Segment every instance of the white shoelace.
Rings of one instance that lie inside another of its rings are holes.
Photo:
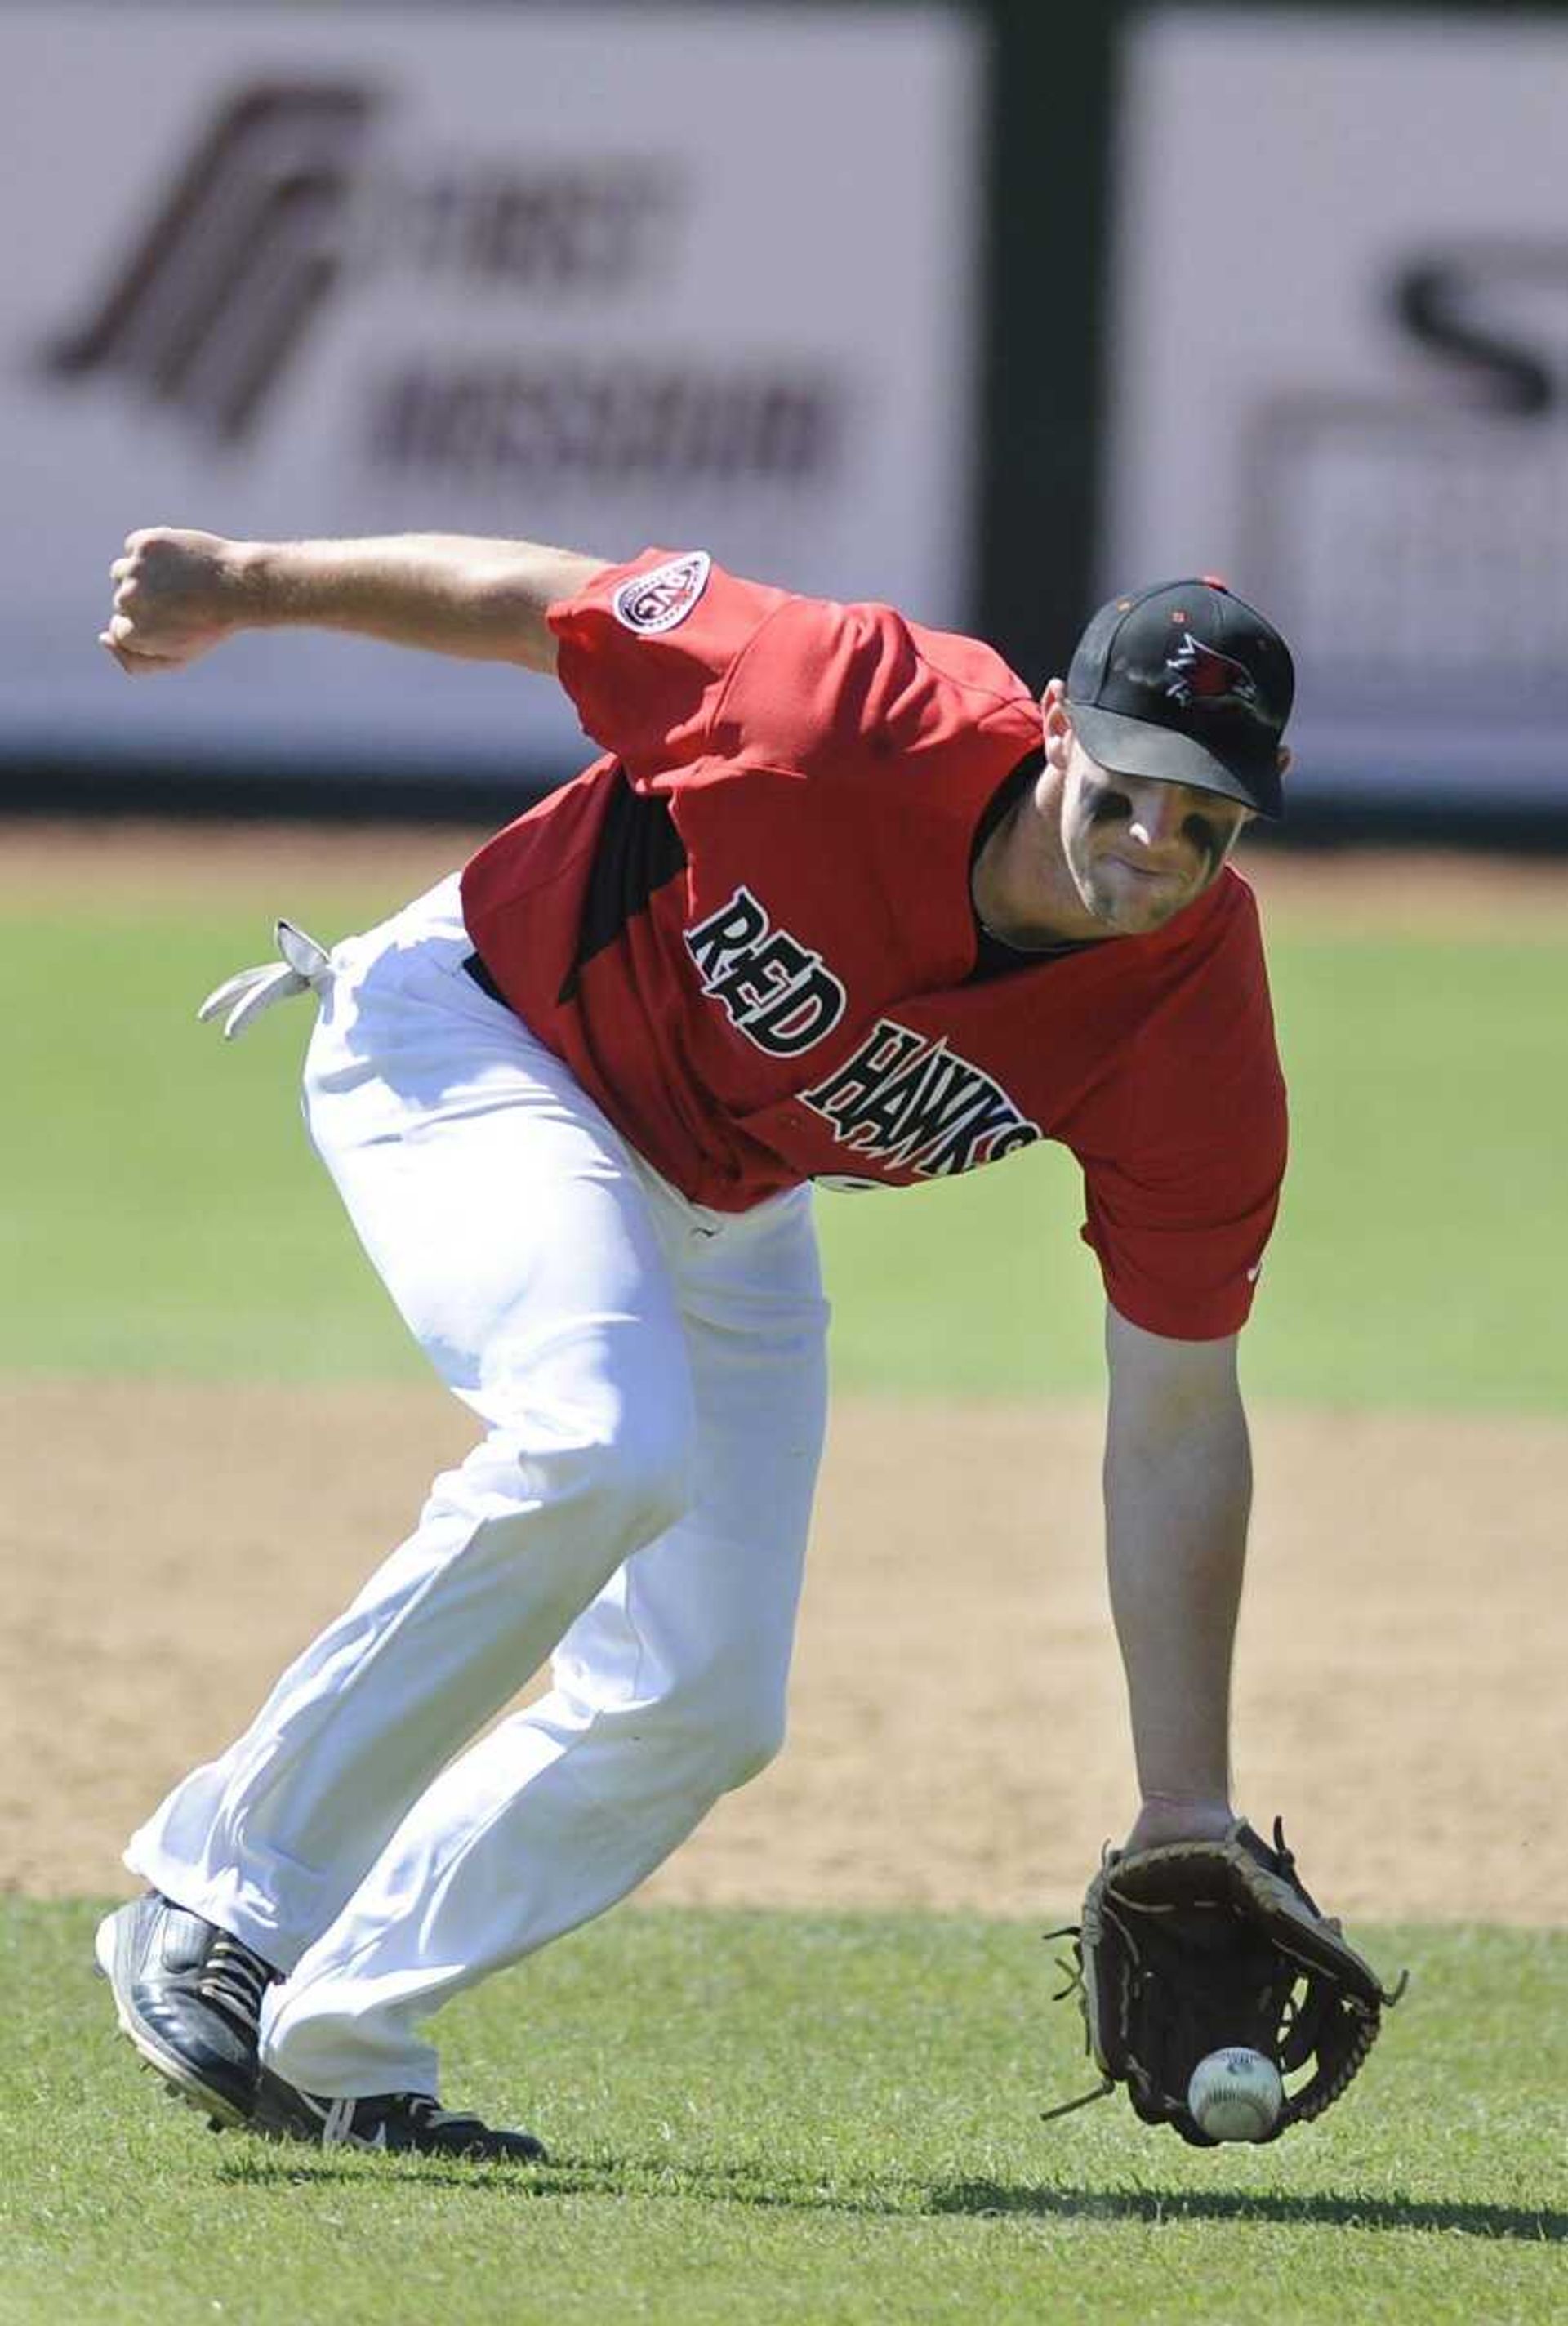
[[[215,2004],[246,2032],[254,2033],[258,2027],[262,1998],[272,1976],[267,1967],[252,1951],[227,1934],[220,1934],[212,1942],[199,1986],[199,1994]]]

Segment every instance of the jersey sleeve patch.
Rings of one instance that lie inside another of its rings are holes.
[[[629,631],[647,635],[668,633],[684,621],[697,605],[708,585],[712,562],[707,551],[694,551],[673,559],[619,585],[612,600],[614,618]]]

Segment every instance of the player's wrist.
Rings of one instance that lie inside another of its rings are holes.
[[[288,620],[292,585],[289,563],[290,544],[258,541],[229,541],[225,544],[220,575],[225,612],[232,628],[266,627]]]
[[[1128,1848],[1146,1848],[1181,1840],[1221,1838],[1236,1824],[1238,1814],[1226,1793],[1143,1791],[1139,1809],[1124,1846]]]

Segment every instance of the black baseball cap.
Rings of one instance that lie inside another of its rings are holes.
[[[1213,575],[1166,582],[1110,600],[1095,614],[1083,633],[1070,665],[1065,692],[1074,727],[1091,756],[1110,769],[1215,792],[1275,819],[1284,813],[1277,751],[1294,698],[1294,665],[1288,649],[1275,627]]]

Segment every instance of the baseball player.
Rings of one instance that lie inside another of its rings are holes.
[[[541,545],[450,536],[262,544],[156,527],[126,541],[103,645],[127,675],[178,672],[242,628],[309,624],[554,676],[603,755],[385,925],[326,950],[280,923],[281,962],[231,980],[211,1000],[233,1033],[283,994],[312,990],[320,1008],[303,1077],[309,1130],[403,1317],[483,1433],[350,1606],[285,1671],[244,1735],[175,1787],[126,1847],[148,1891],[103,1922],[97,1952],[136,2051],[214,2123],[325,2143],[531,2158],[540,2143],[442,2108],[424,2022],[448,1997],[611,1906],[776,1752],[824,1412],[824,1307],[812,1236],[812,1182],[895,1188],[987,1164],[1049,1136],[1082,1165],[1088,1240],[1108,1293],[1108,1564],[1141,1795],[1128,1850],[1235,1834],[1228,1762],[1229,1670],[1248,1520],[1250,1466],[1235,1354],[1276,1210],[1285,1151],[1285,1103],[1253,898],[1228,861],[1248,820],[1279,814],[1293,666],[1271,624],[1211,577],[1158,585],[1105,605],[1041,699],[984,644],[928,630],[882,604],[830,604],[731,576],[702,553],[651,550],[622,564]],[[472,1741],[547,1659],[551,1692]]]

